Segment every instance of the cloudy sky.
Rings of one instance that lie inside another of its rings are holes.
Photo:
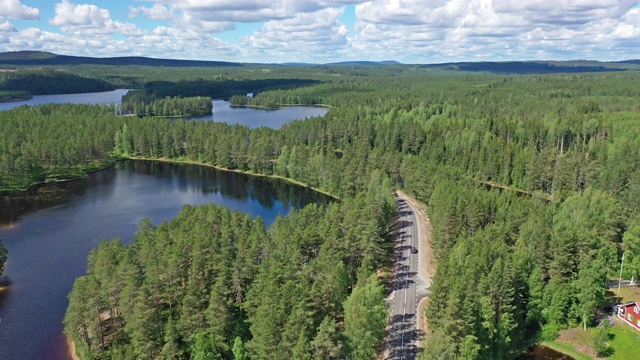
[[[39,50],[68,55],[91,56],[144,56],[168,58],[252,62],[312,62],[317,63],[354,60],[395,60],[406,63],[434,63],[454,61],[595,59],[600,60],[640,59],[640,0],[288,0],[0,0],[0,51]]]

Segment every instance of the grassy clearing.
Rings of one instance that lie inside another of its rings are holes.
[[[576,327],[560,331],[558,338],[552,342],[559,346],[564,346],[563,350],[555,349],[560,351],[577,359],[594,359],[592,355],[596,353],[593,347],[594,339],[597,329],[588,327],[586,331],[581,327]],[[578,357],[574,354],[579,354],[583,357]],[[570,349],[573,353],[567,353]]]
[[[627,360],[640,358],[640,332],[621,320],[620,320],[611,328],[611,332],[609,346],[614,350],[613,354],[606,359],[617,360]]]
[[[613,296],[619,298],[621,303],[626,303],[632,301],[640,301],[640,287],[621,287],[619,294],[617,288],[613,288],[609,289]]]
[[[559,336],[555,341],[541,343],[546,346],[570,356],[577,360],[581,360],[596,359],[593,347],[593,340],[598,329],[593,328],[589,328],[585,332],[581,327],[577,327],[561,331]],[[638,349],[640,345],[640,331],[633,328],[619,319],[616,319],[616,323],[610,330],[610,335],[609,346],[613,352],[605,359],[614,360],[628,360],[640,358],[640,353]]]

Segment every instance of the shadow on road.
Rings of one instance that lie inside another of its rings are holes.
[[[389,354],[388,359],[415,359],[419,351],[417,347],[417,342],[422,335],[420,331],[416,330],[413,325],[415,322],[415,314],[408,314],[404,315],[396,315],[391,318],[390,323],[391,327],[388,340]]]

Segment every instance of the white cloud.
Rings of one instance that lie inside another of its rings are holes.
[[[498,13],[517,13],[533,23],[550,24],[583,24],[591,21],[609,18],[618,18],[623,15],[633,7],[638,4],[638,0],[529,0],[525,1],[519,0],[501,0],[494,2],[493,7]]]
[[[220,32],[228,30],[232,30],[234,27],[233,22],[229,21],[220,21],[204,19],[200,17],[196,16],[189,12],[184,12],[181,17],[174,21],[181,27],[196,31],[207,32],[209,33],[214,32]]]
[[[262,28],[250,36],[245,38],[243,42],[251,51],[263,52],[280,62],[287,61],[316,61],[323,58],[330,58],[337,59],[339,55],[344,52],[347,45],[347,39],[348,29],[338,21],[343,14],[344,8],[327,8],[311,13],[300,13],[289,19],[281,20],[272,20],[265,23]]]
[[[69,0],[57,0],[54,17],[46,20],[60,29],[52,33],[35,27],[23,29],[9,22],[8,18],[35,19],[41,15],[38,9],[22,5],[19,0],[0,0],[0,51],[38,49],[60,53],[96,56],[131,55],[255,62],[276,62],[295,61],[324,62],[361,59],[366,60],[383,60],[394,59],[405,62],[431,62],[489,60],[558,59],[592,58],[606,60],[637,58],[640,45],[640,9],[638,0],[313,0],[144,0],[129,0],[131,5],[122,12],[101,8],[98,1],[82,1],[90,4],[77,4]],[[238,33],[252,27],[236,23],[255,23],[261,28],[251,34],[229,42],[215,36],[238,27]],[[346,5],[356,4],[356,26],[351,30],[342,21]],[[135,23],[148,20],[165,22],[153,29],[142,29]],[[137,20],[126,20],[127,15]]]
[[[637,0],[447,0],[435,0],[427,2],[419,0],[373,0],[356,6],[357,34],[351,37],[351,46],[356,53],[376,59],[393,57],[415,62],[462,61],[483,58],[490,60],[520,59],[599,58],[606,59],[637,56],[630,40],[637,36],[639,23]]]
[[[112,20],[108,10],[100,8],[94,5],[88,4],[84,4],[80,5],[74,4],[67,0],[62,0],[64,1],[55,5],[55,17],[50,22],[50,24],[63,27],[81,26],[91,28],[104,28],[107,22]]]
[[[17,30],[9,21],[2,19],[0,19],[0,32],[16,32]]]
[[[330,7],[361,3],[366,2],[361,0],[183,0],[172,2],[171,7],[188,15],[199,20],[225,22],[227,21],[247,23],[252,22],[260,22],[274,20],[281,20],[291,18],[300,13],[312,13]]]
[[[10,18],[21,19],[36,20],[40,18],[40,13],[39,9],[27,6],[21,4],[20,0],[0,0],[0,17],[6,17]]]
[[[164,4],[156,3],[150,8],[142,6],[140,7],[130,7],[130,11],[129,18],[135,18],[141,13],[148,18],[152,20],[167,20],[172,19],[173,15],[170,11]]]
[[[64,32],[75,34],[81,36],[107,36],[114,33],[119,33],[126,36],[133,37],[138,37],[144,35],[137,25],[112,19],[108,10],[100,8],[95,5],[89,4],[74,4],[67,0],[64,0],[55,6],[55,16],[49,23],[53,25],[60,26]],[[100,40],[105,40],[108,38],[104,38]]]

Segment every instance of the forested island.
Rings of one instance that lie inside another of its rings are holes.
[[[161,116],[168,117],[195,116],[211,114],[213,109],[212,101],[211,97],[189,97],[183,98],[178,96],[174,97],[167,97],[162,99],[150,98],[141,98],[137,95],[142,93],[135,91],[131,91],[123,97],[122,104],[122,110],[128,113],[134,114],[138,116]]]
[[[561,329],[579,326],[592,327],[609,301],[605,284],[617,276],[625,252],[623,278],[640,277],[640,226],[637,202],[640,192],[639,73],[635,71],[531,75],[474,74],[466,72],[435,72],[422,67],[393,65],[387,67],[273,68],[271,73],[220,69],[216,79],[154,85],[141,91],[156,99],[179,96],[218,96],[215,92],[177,91],[228,81],[225,74],[233,72],[238,81],[276,82],[245,102],[249,105],[288,104],[324,104],[332,106],[326,116],[288,123],[279,130],[149,117],[117,117],[109,107],[58,105],[18,108],[0,115],[0,189],[19,189],[36,182],[85,171],[90,166],[129,157],[183,161],[291,179],[338,196],[342,200],[325,206],[313,205],[278,219],[269,229],[258,219],[217,206],[186,207],[174,220],[159,224],[142,221],[131,245],[124,246],[117,240],[103,243],[89,257],[88,273],[75,282],[65,320],[65,332],[75,342],[83,358],[221,358],[370,359],[382,350],[386,312],[384,284],[392,262],[391,242],[396,210],[392,190],[399,186],[427,205],[433,225],[433,246],[438,265],[427,310],[428,329],[421,359],[513,359],[540,341],[555,339]],[[245,96],[249,87],[238,86],[234,95]],[[287,76],[299,79],[283,85]]]

